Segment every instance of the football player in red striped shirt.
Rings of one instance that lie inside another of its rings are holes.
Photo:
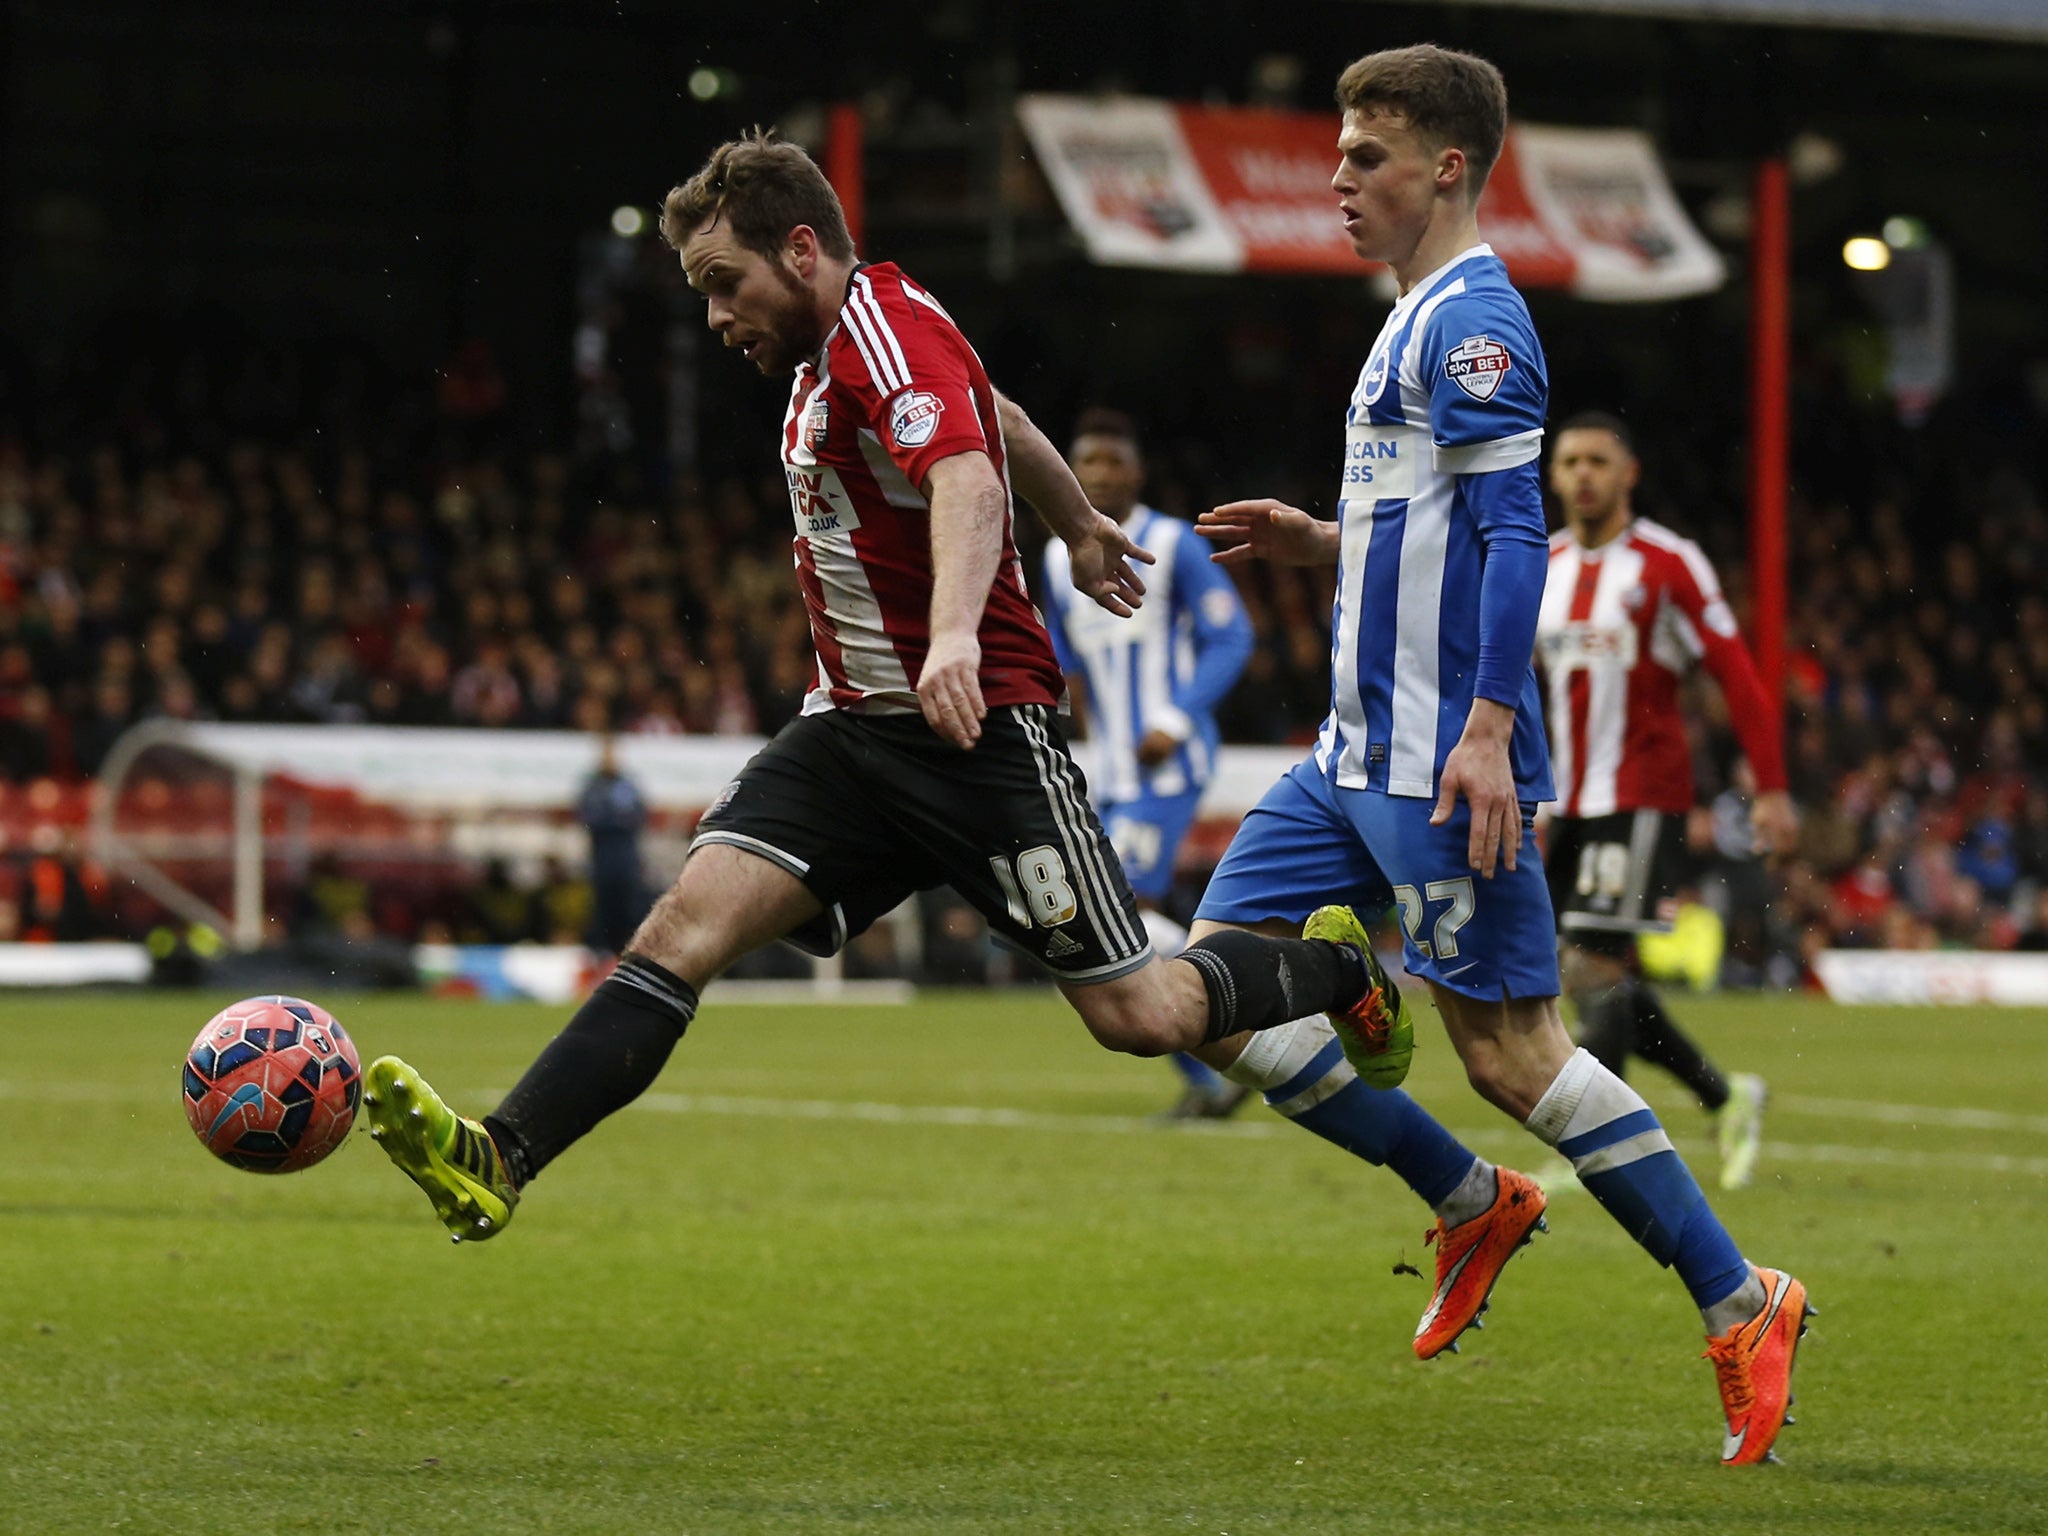
[[[1145,590],[1130,563],[1152,558],[1089,502],[1059,451],[992,387],[978,358],[938,299],[894,265],[859,262],[836,195],[803,150],[759,133],[725,144],[665,202],[662,227],[725,346],[793,387],[778,444],[794,516],[793,560],[817,652],[817,682],[801,713],[750,761],[704,815],[683,872],[637,930],[616,967],[489,1117],[458,1117],[405,1062],[383,1057],[365,1073],[364,1106],[374,1135],[458,1240],[493,1237],[510,1219],[523,1187],[560,1153],[651,1085],[696,1014],[699,992],[740,957],[779,939],[827,955],[916,892],[950,884],[985,915],[993,932],[1045,968],[1100,1043],[1138,1055],[1167,1055],[1332,1010],[1378,1026],[1379,1052],[1391,1057],[1398,998],[1367,944],[1219,932],[1166,961],[1152,951],[1134,896],[1068,752],[1057,716],[1065,684],[1052,644],[1030,603],[1013,535],[1012,482],[1067,544],[1073,585],[1113,613],[1129,616]]]
[[[1634,964],[1637,934],[1669,931],[1686,854],[1685,825],[1694,802],[1692,766],[1678,690],[1695,665],[1715,677],[1759,787],[1751,815],[1760,846],[1781,851],[1797,836],[1797,815],[1787,792],[1779,724],[1710,565],[1696,544],[1633,512],[1631,495],[1641,473],[1626,423],[1607,412],[1573,416],[1557,433],[1549,480],[1568,524],[1551,539],[1549,572],[1538,624],[1538,652],[1547,678],[1552,756],[1557,792],[1546,858],[1561,933],[1563,981],[1577,1008],[1580,1042],[1619,1076],[1632,1054],[1665,1068],[1686,1084],[1718,1119],[1724,1189],[1748,1183],[1759,1151],[1765,1083],[1753,1074],[1723,1075],[1674,1021]]]

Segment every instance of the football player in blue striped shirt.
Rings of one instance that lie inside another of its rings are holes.
[[[1044,618],[1089,741],[1090,796],[1133,888],[1155,950],[1171,957],[1187,943],[1186,930],[1166,912],[1178,851],[1194,820],[1203,790],[1213,774],[1219,738],[1214,712],[1244,669],[1253,645],[1253,631],[1231,577],[1210,560],[1208,547],[1186,522],[1141,503],[1145,468],[1135,424],[1122,412],[1097,408],[1079,418],[1068,460],[1093,507],[1118,521],[1133,540],[1156,554],[1158,563],[1147,573],[1147,603],[1128,617],[1117,617],[1077,595],[1070,577],[1066,546],[1055,538],[1045,548]],[[1184,1051],[1171,1057],[1186,1083],[1168,1118],[1223,1118],[1250,1093]]]

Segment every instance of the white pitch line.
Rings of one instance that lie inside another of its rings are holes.
[[[2048,1135],[2048,1116],[2034,1116],[1979,1109],[1920,1106],[1894,1103],[1779,1094],[1773,1092],[1766,1110],[1825,1118],[1859,1119],[1891,1124],[1935,1126]]]
[[[1125,1135],[1178,1133],[1232,1139],[1272,1139],[1288,1132],[1278,1116],[1226,1121],[1186,1121],[1167,1128],[1138,1116],[1057,1113],[984,1106],[908,1105],[878,1102],[649,1093],[634,1102],[636,1107],[664,1113],[793,1120],[824,1120]],[[2048,1158],[1976,1152],[1773,1141],[1765,1143],[1764,1158],[1780,1162],[1846,1164],[1964,1171],[2048,1178]],[[1891,1124],[1924,1124],[1983,1130],[2048,1131],[2048,1118],[1961,1109],[1942,1109],[1877,1102],[1787,1096],[1772,1102],[1787,1113],[1862,1119]],[[0,1082],[0,1099],[133,1104],[162,1101],[176,1091],[118,1090],[87,1082]],[[1528,1145],[1524,1136],[1505,1124],[1452,1131],[1467,1143]],[[1711,1155],[1706,1143],[1684,1143],[1696,1159]],[[478,1092],[478,1102],[503,1095]]]
[[[871,1123],[1035,1130],[1065,1133],[1152,1134],[1187,1133],[1245,1139],[1268,1139],[1285,1134],[1287,1128],[1275,1118],[1216,1122],[1188,1121],[1166,1128],[1136,1117],[1053,1113],[977,1106],[907,1105],[859,1101],[795,1100],[647,1093],[634,1106],[663,1113],[794,1120],[858,1121]],[[2048,1178],[2048,1158],[1843,1145],[1772,1142],[1765,1144],[1764,1158],[1781,1162],[1836,1163],[2013,1174]],[[1524,1140],[1505,1126],[1462,1135],[1468,1141]]]
[[[1052,1113],[979,1106],[940,1106],[828,1100],[799,1100],[649,1093],[634,1101],[634,1105],[665,1113],[810,1120],[846,1120],[893,1124],[927,1124],[947,1126],[1125,1134],[1159,1134],[1161,1127],[1141,1117]],[[1282,1134],[1286,1127],[1272,1121],[1179,1121],[1172,1129],[1203,1135],[1262,1140]]]

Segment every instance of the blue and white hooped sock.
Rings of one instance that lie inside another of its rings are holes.
[[[1569,1159],[1584,1187],[1660,1265],[1674,1268],[1699,1307],[1705,1310],[1729,1298],[1751,1279],[1750,1269],[1644,1099],[1582,1047],[1567,1062],[1525,1122],[1530,1131]]]
[[[1357,1157],[1395,1172],[1434,1210],[1454,1195],[1479,1160],[1404,1092],[1375,1090],[1358,1081],[1327,1018],[1317,1013],[1256,1034],[1237,1061],[1222,1074],[1233,1081],[1262,1091],[1269,1105],[1299,1125]]]

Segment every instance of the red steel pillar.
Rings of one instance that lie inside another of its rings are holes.
[[[857,248],[863,238],[864,206],[863,118],[860,107],[852,102],[832,106],[829,117],[824,169],[842,204],[849,232]]]
[[[1790,188],[1785,160],[1770,157],[1759,164],[1754,185],[1751,276],[1750,503],[1749,522],[1753,637],[1757,666],[1768,698],[1779,709],[1784,702],[1786,591],[1786,507],[1789,482],[1790,385]]]

